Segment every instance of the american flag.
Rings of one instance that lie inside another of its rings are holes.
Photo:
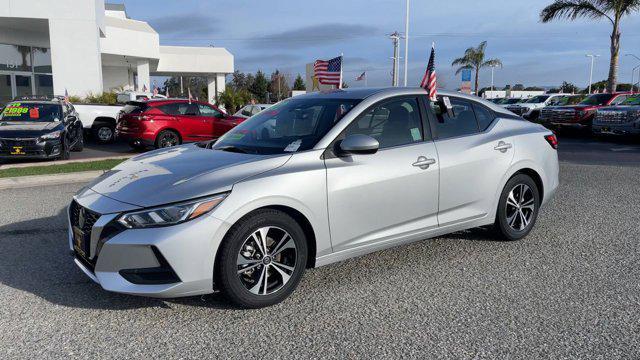
[[[362,74],[356,77],[355,81],[360,81],[365,80],[366,76],[366,72],[363,72]]]
[[[314,76],[319,80],[317,81],[321,84],[341,86],[342,71],[341,67],[342,65],[342,57],[340,56],[327,61],[323,60],[316,60],[314,64]]]
[[[437,80],[435,68],[435,44],[432,44],[432,47],[428,65],[420,86],[428,91],[430,99],[434,101],[436,100],[437,92]]]

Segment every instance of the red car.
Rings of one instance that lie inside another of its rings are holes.
[[[116,131],[116,135],[127,140],[132,147],[139,148],[150,146],[161,148],[178,145],[187,142],[195,142],[215,139],[221,136],[244,120],[244,118],[229,116],[215,106],[205,102],[191,101],[180,99],[160,99],[145,101],[132,101],[127,103],[118,116]]]
[[[632,93],[623,92],[610,94],[606,93],[600,94],[594,94],[589,96],[581,102],[575,105],[567,106],[551,106],[542,109],[539,118],[539,122],[548,128],[555,130],[566,128],[590,129],[597,110],[602,107],[616,105],[622,103]]]

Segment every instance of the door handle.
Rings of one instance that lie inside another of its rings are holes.
[[[493,147],[495,148],[493,149],[501,152],[506,154],[507,150],[512,148],[512,144],[503,142],[504,141],[500,141],[497,146]]]
[[[430,165],[436,164],[436,160],[431,158],[427,158],[424,156],[419,156],[416,162],[414,162],[411,166],[418,167],[423,170],[424,170],[428,169]]]

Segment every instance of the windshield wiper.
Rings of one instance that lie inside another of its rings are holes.
[[[214,148],[214,150],[218,150],[232,152],[248,154],[249,152],[245,149],[239,147],[228,145],[230,146],[223,146],[216,148]]]

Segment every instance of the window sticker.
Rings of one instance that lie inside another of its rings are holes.
[[[443,101],[447,109],[452,108],[452,105],[450,101],[449,97],[443,97]]]
[[[421,136],[420,131],[418,128],[411,128],[410,130],[413,141],[419,141],[421,140]]]
[[[8,105],[7,106],[2,113],[4,117],[5,116],[20,116],[26,113],[30,110],[26,107],[22,107],[20,103],[13,103]]]
[[[237,132],[235,132],[228,135],[228,137],[229,140],[238,140],[242,139],[245,135],[245,133]]]
[[[297,151],[300,147],[302,143],[302,140],[300,139],[297,140],[289,144],[284,150],[286,152],[293,152]]]
[[[40,119],[39,108],[35,107],[30,109],[29,110],[29,117],[33,119]]]

